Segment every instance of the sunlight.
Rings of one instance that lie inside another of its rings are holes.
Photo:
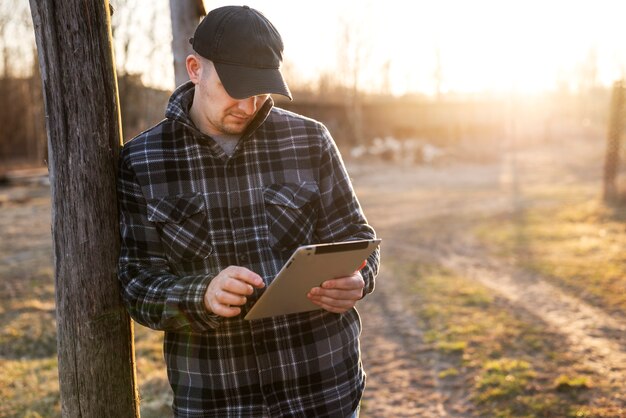
[[[401,2],[397,0],[383,2],[346,0],[341,2],[324,0],[308,5],[286,0],[249,0],[247,4],[263,12],[281,32],[285,45],[285,60],[293,83],[316,85],[323,74],[341,75],[346,66],[354,65],[353,48],[359,48],[358,73],[359,85],[374,92],[386,90],[397,95],[412,92],[435,94],[439,88],[441,92],[511,92],[536,93],[564,87],[572,91],[591,85],[608,85],[623,74],[626,67],[626,48],[623,44],[626,34],[620,19],[626,14],[626,3],[616,0],[554,0],[548,1],[478,0],[470,2],[455,0]],[[209,9],[232,3],[226,0],[204,2]],[[348,44],[344,40],[346,29],[352,34]],[[157,84],[162,71],[150,78]],[[159,26],[163,31],[170,30],[164,25]],[[171,81],[163,80],[163,84],[170,85]]]
[[[423,88],[432,83],[436,67],[436,51],[439,50],[442,84],[446,90],[475,92],[496,90],[503,91],[512,90],[530,92],[552,89],[559,82],[576,85],[584,77],[596,77],[595,82],[609,83],[623,71],[626,49],[621,44],[624,34],[618,18],[626,7],[617,1],[592,2],[586,1],[571,2],[563,1],[540,2],[534,1],[519,2],[486,0],[467,2],[449,0],[429,3],[418,1],[404,7],[401,15],[395,14],[388,8],[380,10],[386,18],[385,31],[392,47],[384,51],[398,68],[394,83],[402,83],[402,74],[419,73],[420,81],[406,88]]]

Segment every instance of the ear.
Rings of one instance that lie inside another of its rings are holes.
[[[186,59],[186,68],[190,79],[194,84],[198,84],[201,77],[202,68],[202,64],[199,58],[193,54],[189,54]]]

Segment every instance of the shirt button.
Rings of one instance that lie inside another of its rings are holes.
[[[242,254],[239,258],[240,258],[240,260],[245,262],[246,261],[248,260],[248,256],[246,254]]]
[[[232,214],[235,215],[239,215],[240,211],[239,208],[235,208],[233,209],[232,210]]]

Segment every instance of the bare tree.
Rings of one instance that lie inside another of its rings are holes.
[[[133,39],[131,35],[138,23],[139,14],[135,12],[137,5],[135,0],[115,0],[115,12],[111,19],[111,26],[112,36],[114,44],[116,69],[118,77],[123,77],[129,72],[128,67],[129,50]]]
[[[19,165],[26,164],[43,164],[43,155],[42,151],[45,147],[45,137],[42,132],[43,116],[38,110],[38,105],[41,100],[41,88],[34,90],[32,88],[36,77],[40,78],[38,71],[34,71],[36,63],[36,54],[32,55],[30,53],[35,43],[29,8],[21,0],[6,0],[0,4],[0,127],[0,159],[4,168],[8,168],[10,161]]]
[[[132,323],[122,303],[116,274],[119,240],[115,174],[121,139],[115,71],[113,62],[108,2],[99,0],[30,0],[41,70],[49,148],[49,166],[52,196],[52,234],[54,249],[56,308],[61,409],[64,417],[139,417],[132,333]]]
[[[626,88],[623,79],[614,83],[611,102],[608,131],[607,136],[607,144],[604,169],[603,190],[603,197],[606,202],[614,202],[618,197],[617,180],[617,176],[619,165],[620,143],[624,132],[625,112],[625,102]]]
[[[351,128],[351,134],[349,140],[352,144],[361,142],[363,137],[362,118],[361,76],[367,60],[368,51],[362,35],[362,27],[353,21],[342,20],[340,23],[341,29],[338,52],[338,62],[339,72],[343,77],[343,86],[346,90],[345,103],[347,111],[348,121]]]
[[[43,110],[41,78],[38,64],[36,46],[32,46],[33,63],[32,74],[28,83],[28,101],[29,105],[26,114],[30,123],[27,123],[26,129],[28,133],[27,135],[28,151],[29,157],[38,164],[44,163],[47,159],[47,146],[45,138],[44,125],[44,114]]]
[[[170,0],[170,8],[172,27],[172,46],[175,80],[175,85],[177,86],[189,80],[186,68],[186,58],[192,50],[189,43],[189,39],[193,34],[196,27],[201,17],[206,14],[204,3],[200,0],[188,0],[184,1],[178,0]]]
[[[169,56],[169,45],[161,45],[160,33],[165,32],[158,29],[165,23],[169,23],[167,16],[162,16],[167,9],[165,4],[161,2],[154,2],[148,8],[143,0],[115,0],[115,10],[111,20],[111,28],[114,44],[116,63],[116,69],[118,78],[128,75],[138,74],[148,76],[150,72],[159,72],[160,67],[166,68],[162,63],[164,57]],[[185,0],[180,3],[188,3]]]
[[[380,93],[384,95],[391,95],[392,93],[391,71],[392,67],[392,58],[387,58],[383,63],[381,67],[381,86]]]
[[[437,101],[440,101],[442,98],[443,74],[444,74],[442,61],[441,56],[441,48],[437,47],[435,53],[435,69],[433,75],[434,80],[435,84],[435,92]]]

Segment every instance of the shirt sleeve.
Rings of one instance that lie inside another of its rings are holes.
[[[136,175],[123,150],[118,171],[117,185],[120,223],[121,246],[118,267],[118,276],[122,289],[122,297],[132,318],[141,324],[156,330],[173,331],[190,331],[201,332],[218,327],[221,321],[220,317],[209,312],[204,306],[204,295],[212,277],[204,275],[187,276],[181,277],[172,273],[162,247],[159,236],[154,224],[148,220],[146,202]]]
[[[319,172],[320,202],[318,215],[317,234],[321,242],[335,242],[362,239],[371,239],[376,238],[375,230],[369,225],[356,195],[339,151],[333,139],[327,129],[322,126],[321,131],[323,143]],[[367,265],[360,271],[365,281],[364,296],[374,291],[375,278],[378,273],[380,258],[380,250],[376,249],[367,260]]]

